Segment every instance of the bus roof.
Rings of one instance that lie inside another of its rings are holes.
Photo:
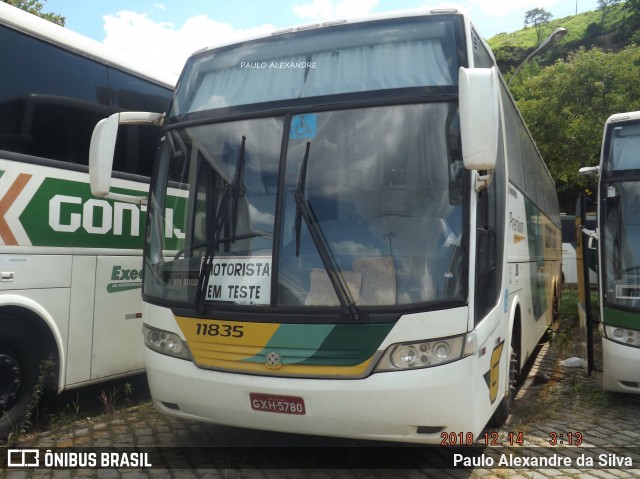
[[[102,64],[125,71],[171,89],[175,87],[177,76],[166,72],[156,71],[146,68],[141,68],[132,60],[117,54],[101,43],[12,6],[0,1],[0,24],[29,35],[51,44],[56,45],[71,52],[91,59]]]
[[[467,18],[465,14],[456,8],[444,9],[428,9],[422,8],[418,9],[400,10],[376,14],[371,14],[366,16],[332,20],[277,29],[270,33],[254,34],[228,41],[213,44],[195,51],[191,56],[197,55],[204,52],[237,44],[284,34],[320,29],[325,29],[340,25],[362,23],[380,20],[434,15],[451,14],[463,16],[465,24],[468,24]]]
[[[617,113],[612,115],[608,118],[606,122],[607,124],[612,123],[623,121],[632,120],[640,120],[640,111],[636,111],[632,112]]]

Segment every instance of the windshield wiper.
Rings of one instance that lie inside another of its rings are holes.
[[[305,194],[305,188],[307,169],[310,147],[310,142],[307,142],[305,152],[300,171],[298,185],[294,195],[296,206],[295,228],[296,240],[296,256],[299,256],[300,252],[301,219],[303,219],[309,231],[327,273],[332,286],[342,306],[352,317],[356,321],[360,319],[359,314],[349,292],[348,288],[343,279],[338,265],[329,247],[322,231],[312,211]]]
[[[228,204],[231,197],[234,201],[231,208],[233,236],[235,236],[235,230],[237,218],[237,202],[243,187],[242,183],[243,179],[245,159],[245,147],[246,137],[243,135],[238,159],[236,163],[235,175],[233,181],[225,185],[224,191],[216,213],[213,237],[207,246],[207,250],[203,259],[196,292],[195,303],[200,311],[204,311],[204,301],[206,296],[205,292],[211,272],[216,249],[220,242],[220,238],[223,228],[229,220],[229,214]]]
[[[306,203],[306,199],[304,195],[306,180],[306,176],[310,146],[310,142],[306,143],[304,158],[302,162],[300,171],[297,190],[294,193],[294,197],[296,204],[295,229],[296,238],[296,257],[299,257],[300,253],[301,223],[302,221],[302,208],[300,205],[299,201],[302,201]]]
[[[239,197],[245,194],[244,180],[245,160],[245,144],[246,138],[243,134],[241,145],[238,162],[237,162],[236,167],[235,176],[231,193],[232,198],[231,213],[231,233],[230,235],[233,239],[236,235],[236,231],[238,218],[238,209]]]

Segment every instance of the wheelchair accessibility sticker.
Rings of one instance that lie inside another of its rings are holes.
[[[293,116],[290,131],[290,139],[294,140],[299,139],[311,139],[315,137],[317,133],[317,114],[314,113],[310,114],[304,114]]]

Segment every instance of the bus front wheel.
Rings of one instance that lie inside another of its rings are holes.
[[[512,340],[510,348],[510,356],[508,364],[509,370],[508,381],[509,379],[508,391],[502,399],[494,413],[490,422],[490,426],[496,427],[500,427],[505,424],[509,416],[512,412],[520,374],[519,367],[519,361],[518,352]]]
[[[39,346],[37,341],[29,331],[25,325],[13,319],[0,316],[0,438],[6,437],[12,432],[17,432],[32,401],[33,394],[38,378],[38,356]]]

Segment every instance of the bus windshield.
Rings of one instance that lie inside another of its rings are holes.
[[[636,122],[629,122],[614,126],[609,130],[608,155],[604,164],[605,169],[602,181],[602,195],[604,199],[602,207],[603,230],[602,235],[604,242],[603,256],[604,272],[604,299],[607,304],[629,308],[640,309],[640,243],[636,240],[640,234],[640,180],[640,163],[638,155],[640,144],[640,124]]]
[[[263,307],[378,307],[448,302],[464,303],[466,296],[465,236],[463,225],[463,184],[467,174],[461,162],[457,106],[453,101],[305,113],[173,128],[165,133],[155,186],[151,193],[150,228],[167,233],[153,238],[173,236],[178,243],[173,259],[162,256],[169,243],[147,245],[144,291],[149,300],[163,304],[206,307],[212,305],[235,304],[250,308]]]
[[[639,155],[640,147],[640,123],[636,122],[632,122],[621,125],[615,125],[610,131],[610,135],[609,153],[605,163],[605,166],[608,171],[616,171],[640,169],[640,159]]]
[[[455,40],[461,29],[459,16],[438,15],[431,17],[412,18],[358,25],[339,26],[296,33],[295,40],[285,33],[254,41],[202,53],[191,58],[182,75],[182,80],[169,112],[169,119],[200,111],[267,102],[324,96],[328,95],[414,87],[447,86],[457,85],[460,52],[455,47],[463,42]]]

